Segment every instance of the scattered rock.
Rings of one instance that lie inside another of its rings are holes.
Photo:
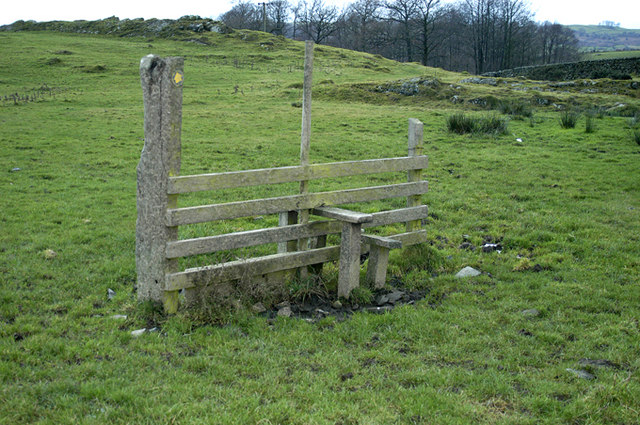
[[[135,330],[130,332],[132,336],[137,338],[138,337],[145,333],[147,331],[146,328]]]
[[[290,305],[291,305],[289,301],[284,301],[275,305],[275,308],[279,310],[285,307],[290,307]]]
[[[112,315],[111,318],[115,320],[125,320],[129,317],[127,315],[123,315],[117,314],[116,315]]]
[[[526,317],[536,317],[540,315],[540,314],[539,310],[535,309],[527,309],[522,311],[521,310],[521,314]]]
[[[481,78],[475,77],[473,78],[467,78],[460,81],[460,83],[461,83],[484,84],[493,86],[497,86],[498,85],[498,81],[494,78]]]
[[[382,306],[388,304],[395,305],[399,301],[405,296],[405,292],[396,290],[390,293],[384,294],[379,295],[376,299],[376,306]]]
[[[582,379],[591,380],[595,379],[594,375],[584,370],[579,370],[568,368],[567,367],[566,371],[571,373],[577,377]]]
[[[334,309],[341,309],[343,307],[342,303],[338,300],[337,300],[331,304]]]
[[[394,306],[387,305],[383,305],[385,306],[366,307],[365,306],[364,311],[371,313],[378,314],[383,314],[392,310]]]
[[[267,311],[264,305],[260,302],[254,304],[251,308],[254,314],[259,314],[263,313]]]
[[[499,244],[493,243],[485,243],[482,247],[482,252],[486,253],[495,252],[501,253],[503,247]]]
[[[473,277],[478,276],[482,273],[481,272],[471,267],[467,266],[458,272],[455,276],[457,278]]]
[[[518,331],[519,334],[525,336],[529,337],[533,336],[533,333],[525,329],[522,329]]]
[[[108,287],[107,294],[108,300],[112,300],[116,295],[116,292],[109,288]]]
[[[43,252],[45,259],[50,260],[56,258],[58,254],[54,251],[50,249],[48,249]]]
[[[474,245],[469,242],[463,242],[459,247],[460,250],[466,250],[473,251],[477,248]]]
[[[291,317],[292,313],[292,311],[290,307],[288,306],[282,307],[284,308],[279,309],[277,315],[281,317]]]
[[[584,358],[579,360],[579,365],[584,367],[605,368],[613,368],[618,369],[619,365],[605,359],[588,359]]]
[[[17,167],[13,168],[12,167],[11,172],[16,172],[21,171],[21,168]]]

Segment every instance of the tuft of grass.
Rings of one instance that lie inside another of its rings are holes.
[[[459,134],[503,134],[507,133],[508,129],[507,121],[495,115],[483,116],[470,116],[463,113],[457,113],[447,117],[447,129],[451,132]]]
[[[575,128],[579,116],[577,113],[569,111],[564,111],[561,115],[560,120],[560,124],[562,129],[568,129]]]
[[[533,110],[531,106],[523,101],[515,100],[507,100],[499,102],[499,108],[500,112],[506,115],[510,115],[516,119],[529,118],[533,116]]]
[[[585,133],[586,133],[590,134],[595,132],[596,130],[595,124],[591,115],[587,115],[586,117],[585,124]]]

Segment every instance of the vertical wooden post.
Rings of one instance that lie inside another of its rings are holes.
[[[360,255],[361,233],[362,225],[359,223],[352,223],[344,222],[342,230],[341,237],[338,284],[338,296],[348,299],[353,289],[359,286],[360,268]]]
[[[300,161],[301,165],[305,166],[309,164],[309,158],[311,131],[311,112],[312,90],[313,60],[313,53],[314,45],[313,41],[307,40],[305,43],[304,81],[303,82],[303,101],[301,138]],[[298,220],[299,224],[307,224],[309,221],[309,210],[300,210]],[[308,249],[308,238],[298,240],[298,250],[303,251]],[[305,194],[309,192],[309,182],[305,180],[300,182],[300,193]],[[302,267],[299,271],[301,279],[308,277],[308,271],[306,267]]]
[[[409,118],[408,156],[419,156],[423,154],[423,123],[414,118]],[[422,169],[416,170],[408,170],[408,182],[416,182],[422,180]],[[407,197],[407,207],[422,206],[421,196],[419,195],[416,195]],[[414,220],[406,223],[406,231],[409,232],[421,229],[421,220]]]
[[[144,104],[144,119],[145,141],[137,171],[137,206],[136,239],[137,288],[139,300],[151,300],[163,303],[166,311],[172,313],[178,309],[178,292],[165,292],[165,275],[169,272],[177,271],[177,260],[168,260],[165,255],[167,242],[177,239],[177,227],[166,227],[166,210],[177,206],[177,195],[167,195],[168,177],[179,175],[181,162],[181,130],[182,110],[183,58],[161,58],[150,54],[141,60],[140,73]]]

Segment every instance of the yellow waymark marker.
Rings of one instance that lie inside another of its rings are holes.
[[[177,86],[181,86],[183,82],[184,78],[183,73],[179,71],[178,71],[174,73],[173,77],[173,81]]]

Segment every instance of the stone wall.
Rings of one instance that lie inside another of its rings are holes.
[[[536,80],[561,81],[585,78],[594,79],[598,78],[629,79],[633,75],[640,75],[640,58],[625,58],[623,59],[610,59],[557,64],[538,66],[533,66],[517,68],[483,74],[484,76],[499,77],[514,77],[523,76],[529,79]]]

